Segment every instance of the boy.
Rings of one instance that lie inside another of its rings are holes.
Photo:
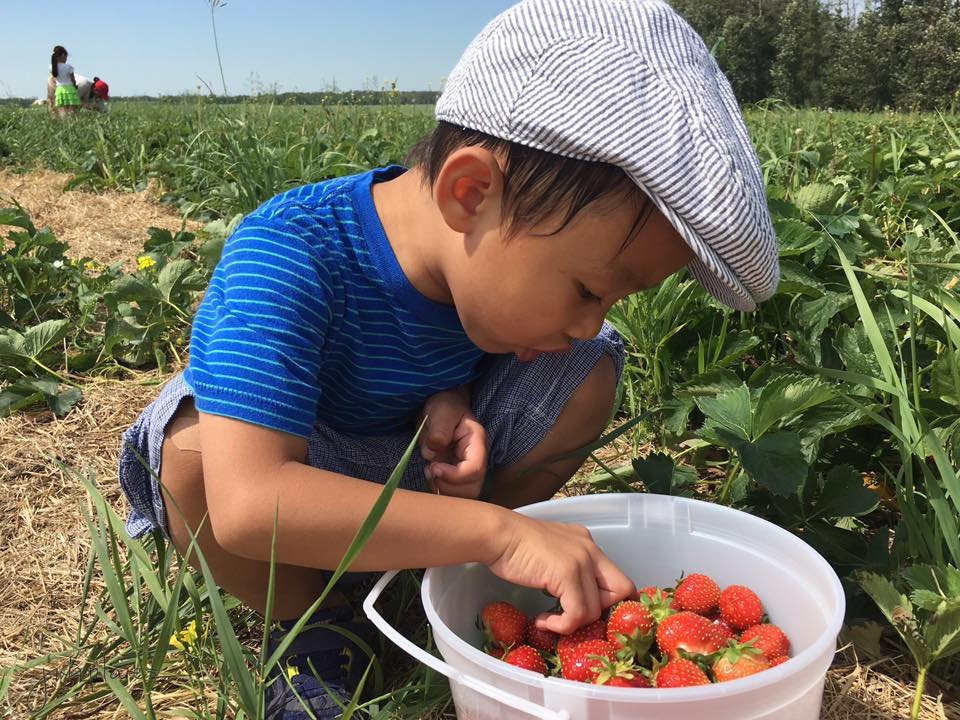
[[[580,527],[533,521],[507,509],[553,496],[583,460],[563,457],[599,436],[610,414],[623,361],[621,341],[603,319],[613,303],[686,267],[717,299],[747,312],[776,290],[777,251],[757,160],[730,88],[699,38],[668,6],[655,0],[525,0],[491,22],[465,51],[437,105],[438,128],[411,152],[411,169],[392,167],[292,190],[270,200],[247,217],[230,238],[193,325],[190,362],[126,434],[119,475],[133,509],[127,526],[134,535],[159,527],[184,551],[192,528],[219,584],[262,612],[276,510],[278,589],[273,617],[296,619],[315,599],[375,500],[401,453],[421,412],[429,419],[419,448],[375,533],[350,570],[370,571],[479,561],[510,582],[544,589],[558,598],[564,612],[538,618],[537,625],[567,634],[635,589]],[[268,689],[268,717],[305,719],[302,697],[317,717],[335,718],[341,710],[307,669],[311,663],[341,702],[356,679],[341,666],[341,651],[356,651],[339,633],[312,631],[297,638],[287,662],[298,672]],[[342,604],[319,610],[317,620],[347,624],[352,613]],[[144,455],[163,485],[153,483],[132,450]]]

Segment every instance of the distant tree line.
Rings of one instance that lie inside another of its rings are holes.
[[[233,104],[254,102],[299,105],[414,105],[435,104],[440,92],[431,90],[415,91],[379,90],[338,91],[260,93],[253,95],[218,95],[214,98],[206,94],[201,95],[190,93],[171,95],[150,96],[142,95],[134,96],[112,95],[111,102],[121,101],[171,103],[195,102],[199,97],[210,98],[221,104]],[[34,102],[34,98],[0,98],[0,106],[9,105],[28,107]]]
[[[960,90],[960,0],[865,0],[867,5],[831,0],[670,0],[671,4],[699,32],[716,57],[742,104],[773,97],[794,105],[857,109],[926,109],[941,108],[957,111]]]

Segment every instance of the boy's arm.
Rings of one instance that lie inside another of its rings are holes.
[[[473,500],[397,490],[372,537],[350,568],[356,571],[440,566],[475,561],[487,564],[496,574],[513,583],[545,589],[560,600],[563,614],[538,618],[539,626],[566,633],[599,616],[602,609],[633,592],[633,583],[619,571],[593,542],[588,531],[579,526],[535,521],[498,506]],[[256,560],[269,561],[275,511],[277,515],[276,561],[281,563],[326,569],[335,568],[381,492],[380,485],[304,465],[308,446],[303,438],[239,421],[200,412],[204,478],[210,522],[217,541],[229,552]]]

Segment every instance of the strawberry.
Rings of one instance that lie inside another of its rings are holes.
[[[603,670],[605,660],[611,663],[617,662],[617,646],[606,640],[587,640],[568,650],[566,655],[561,660],[561,669],[563,678],[580,682],[593,683]]]
[[[710,684],[710,679],[696,663],[683,658],[676,658],[671,660],[657,671],[653,681],[656,688],[683,687]]]
[[[714,580],[704,574],[692,574],[679,582],[674,593],[673,606],[675,610],[688,611],[707,616],[716,609],[720,594],[720,588]]]
[[[672,597],[669,590],[665,590],[654,586],[649,586],[639,590],[631,597],[641,602],[653,618],[656,624],[675,612]]]
[[[502,658],[506,663],[546,676],[547,670],[544,660],[536,649],[528,645],[520,645],[509,652]]]
[[[680,650],[690,653],[707,655],[717,651],[724,645],[711,621],[699,615],[689,612],[682,612],[667,617],[661,622],[656,631],[656,640],[661,651],[672,658],[677,657]]]
[[[752,640],[752,646],[761,651],[767,658],[771,659],[783,656],[788,656],[790,651],[790,643],[788,638],[778,626],[768,623],[751,626],[742,633],[739,641],[746,643]]]
[[[606,627],[603,621],[599,619],[582,627],[567,636],[562,636],[558,639],[556,649],[561,665],[565,663],[565,655],[571,650],[583,642],[589,640],[604,640],[606,637]]]
[[[604,684],[608,687],[624,687],[647,688],[652,687],[649,680],[640,674],[635,674],[632,680],[617,676],[613,678]]]
[[[731,643],[724,653],[713,663],[712,669],[717,682],[724,682],[738,679],[752,675],[769,668],[771,664],[764,655],[757,649],[741,643]]]
[[[593,680],[594,684],[611,686],[628,687],[650,687],[649,681],[644,673],[648,672],[634,664],[633,657],[621,650],[617,652],[616,659],[612,660],[608,657],[600,657],[599,671]],[[611,642],[616,647],[617,643]]]
[[[729,624],[734,630],[742,631],[761,622],[764,615],[764,608],[758,596],[747,587],[739,585],[732,585],[724,589],[720,594],[719,605],[721,618]]]
[[[506,649],[523,644],[528,618],[524,613],[512,604],[501,601],[487,603],[482,610],[480,620],[488,647],[497,646]]]
[[[735,633],[728,623],[719,618],[711,620],[713,635],[720,646],[726,645],[728,641],[736,637]]]
[[[550,630],[537,628],[533,619],[531,619],[526,630],[525,639],[527,644],[543,652],[551,653],[555,652],[560,635]]]
[[[777,666],[786,662],[790,658],[787,656],[779,656],[769,660],[770,666],[771,668]]]
[[[648,651],[653,639],[654,620],[651,614],[641,602],[629,600],[619,603],[612,609],[607,623],[606,634],[607,639],[619,647],[630,649],[635,657],[640,657]]]

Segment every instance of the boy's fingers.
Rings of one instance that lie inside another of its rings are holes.
[[[595,580],[598,586],[601,605],[606,608],[626,598],[636,592],[636,587],[633,581],[604,555],[597,560],[597,568]]]
[[[574,582],[570,588],[559,597],[562,613],[542,613],[537,616],[535,623],[537,627],[553,631],[562,635],[568,635],[600,615],[599,597],[596,588],[595,582],[591,577],[590,582],[585,582],[585,578],[581,577],[579,582]]]

